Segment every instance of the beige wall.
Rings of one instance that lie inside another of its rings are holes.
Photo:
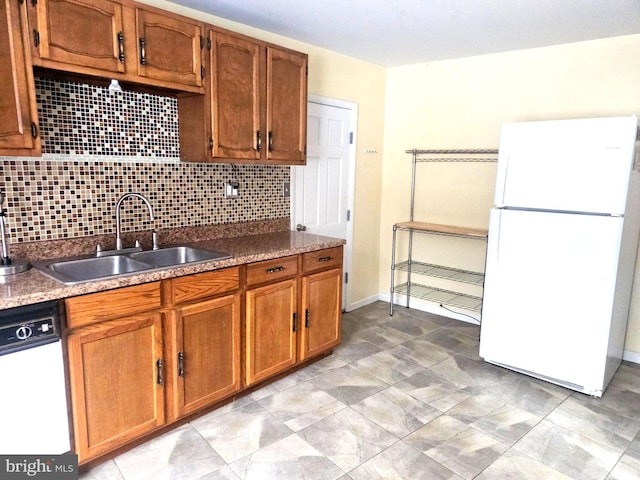
[[[307,53],[309,58],[308,92],[312,94],[346,101],[358,104],[358,126],[356,142],[356,178],[353,244],[353,270],[350,274],[351,295],[347,303],[354,304],[378,295],[378,275],[380,212],[380,181],[382,166],[382,159],[384,120],[385,69],[378,66],[284,37],[209,15],[161,0],[142,0],[148,4],[190,17],[237,32]],[[364,148],[378,150],[378,154],[363,154]]]
[[[640,34],[595,41],[394,68],[387,70],[382,187],[380,279],[379,292],[388,293],[392,223],[409,218],[410,157],[402,152],[411,148],[498,148],[500,126],[502,122],[562,118],[640,114]],[[417,198],[416,219],[486,228],[494,186],[495,166],[483,164],[430,164],[423,170],[421,193]],[[440,261],[472,268],[483,263],[483,252],[473,245],[470,254],[456,243],[451,249],[439,248]],[[626,344],[627,351],[640,352],[640,280],[635,288]]]

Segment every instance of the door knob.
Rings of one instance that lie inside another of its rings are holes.
[[[296,230],[299,231],[306,231],[307,227],[305,225],[301,224],[297,224],[296,226]]]

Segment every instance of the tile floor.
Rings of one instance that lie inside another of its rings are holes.
[[[82,475],[81,480],[188,479],[362,480],[367,479],[596,479],[619,480],[640,478],[640,365],[623,363],[601,400],[593,398],[488,364],[478,356],[478,326],[398,307],[389,318],[387,303],[378,302],[343,316],[343,343],[331,356],[100,465]]]

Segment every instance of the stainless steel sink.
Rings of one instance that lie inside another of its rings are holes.
[[[187,264],[201,262],[225,259],[230,257],[230,255],[214,251],[205,250],[184,246],[174,247],[140,252],[129,254],[130,258],[153,265],[153,267],[167,267]]]
[[[47,275],[65,284],[70,285],[105,279],[120,276],[152,271],[170,267],[224,259],[232,257],[224,253],[183,246],[124,254],[117,254],[99,257],[81,258],[71,258],[40,262],[33,262],[36,268]]]
[[[104,257],[62,261],[47,264],[45,267],[50,275],[64,283],[78,283],[106,278],[118,275],[128,274],[145,270],[151,267],[147,264],[123,255],[115,255]]]

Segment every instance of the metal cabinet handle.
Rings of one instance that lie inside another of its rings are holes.
[[[124,50],[123,36],[123,32],[119,32],[117,35],[118,45],[118,49],[119,53],[118,57],[120,62],[124,63],[125,59]]]
[[[305,315],[305,328],[309,328],[309,323],[310,313],[308,309],[307,308]]]
[[[140,52],[140,64],[144,66],[145,64],[146,66],[146,50],[145,45],[146,47],[146,42],[144,37],[140,37],[142,38],[139,38]]]
[[[162,372],[163,367],[163,363],[161,359],[157,359],[156,363],[157,371],[157,384],[162,385],[163,383],[163,370]]]
[[[262,148],[261,141],[261,133],[258,129],[258,131],[256,131],[256,149],[259,153],[261,150],[261,146]]]
[[[269,131],[268,134],[268,151],[271,152],[273,151],[273,136],[272,131]]]
[[[294,311],[293,316],[293,324],[292,331],[295,332],[296,332],[297,328],[297,315]]]
[[[286,270],[284,269],[286,268],[282,266],[278,266],[278,267],[271,268],[266,270],[266,273],[269,274],[278,272]]]
[[[325,257],[321,257],[317,260],[320,262],[324,262],[329,261],[333,258],[331,256],[327,256]]]
[[[178,376],[183,377],[184,377],[184,352],[179,352],[178,355]]]

